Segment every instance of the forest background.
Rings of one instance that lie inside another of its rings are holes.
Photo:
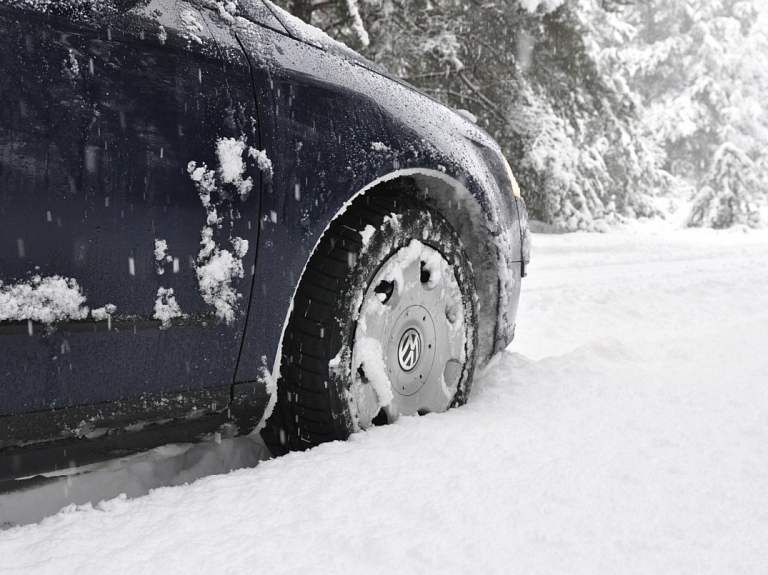
[[[766,0],[277,0],[277,4],[351,47],[447,105],[469,111],[499,143],[514,169],[533,219],[552,230],[604,230],[614,224],[640,217],[664,216],[684,208],[685,225],[720,228],[764,225],[759,214],[768,201],[768,10]]]

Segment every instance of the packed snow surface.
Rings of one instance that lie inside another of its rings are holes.
[[[135,499],[117,497],[122,490],[134,497],[155,486],[168,469],[163,462],[142,463],[141,472],[95,471],[55,485],[0,497],[0,525],[41,520],[34,511],[74,503],[38,523],[0,530],[1,570],[28,573],[233,573],[762,573],[768,563],[768,397],[768,231],[673,230],[648,226],[610,234],[534,235],[530,276],[524,279],[516,342],[477,378],[470,404],[446,413],[406,418],[356,435],[347,443],[332,443],[223,475],[209,476],[185,486],[160,488]],[[225,472],[232,468],[234,443],[198,447]],[[171,485],[197,475],[179,470],[172,474]]]

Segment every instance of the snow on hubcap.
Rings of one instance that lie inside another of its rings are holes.
[[[392,421],[401,415],[443,411],[448,408],[457,391],[466,358],[467,337],[462,296],[453,268],[438,251],[415,239],[389,257],[377,272],[364,295],[355,331],[352,358],[353,381],[349,393],[350,407],[360,428],[367,428],[383,408],[388,420]]]

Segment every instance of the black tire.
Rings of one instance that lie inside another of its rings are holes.
[[[470,264],[457,233],[441,215],[409,196],[393,197],[360,196],[340,215],[323,236],[308,263],[295,296],[293,309],[284,334],[275,408],[261,435],[274,454],[306,449],[328,441],[345,439],[361,426],[350,403],[350,388],[352,380],[352,353],[358,317],[363,299],[374,277],[391,256],[415,240],[439,253],[452,271],[461,294],[464,341],[461,367],[454,394],[445,408],[465,404],[471,387],[476,357],[477,322],[475,286]],[[382,409],[372,424],[386,423],[388,418]],[[444,377],[442,390],[446,390]]]

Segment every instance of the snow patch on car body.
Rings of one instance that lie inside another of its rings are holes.
[[[6,284],[0,279],[0,321],[34,321],[46,324],[67,320],[79,320],[86,319],[89,313],[89,308],[84,306],[86,299],[79,284],[75,279],[58,276],[43,277],[39,275],[35,275],[25,282],[20,282],[13,284]]]
[[[186,35],[189,39],[195,40],[197,43],[202,44],[202,40],[198,34],[202,34],[204,30],[202,25],[197,19],[194,13],[190,10],[182,10],[180,14],[180,19]]]
[[[262,356],[261,361],[261,365],[259,369],[258,381],[264,384],[266,390],[269,397],[265,412],[260,421],[254,429],[254,432],[257,433],[265,427],[267,420],[274,410],[277,402],[277,380],[274,371],[270,371],[266,364],[268,360],[266,356]]]
[[[161,321],[161,330],[170,327],[172,319],[183,316],[180,307],[175,298],[173,288],[158,288],[156,300],[154,306],[154,313],[153,317]]]
[[[273,165],[271,161],[267,155],[265,150],[259,150],[250,146],[249,151],[249,156],[256,160],[258,168],[265,173],[271,178],[274,172]]]
[[[322,49],[329,47],[337,47],[346,50],[350,50],[346,45],[332,38],[321,30],[307,23],[278,6],[268,0],[265,0],[265,3],[290,33],[293,36],[300,41]]]
[[[115,313],[117,308],[114,304],[107,304],[103,307],[91,310],[91,316],[94,320],[99,321],[109,320],[114,313]]]
[[[196,188],[202,204],[206,212],[206,222],[201,231],[200,248],[196,258],[195,270],[200,293],[204,301],[215,309],[216,315],[230,325],[235,319],[237,303],[244,297],[234,287],[233,280],[244,277],[243,260],[249,249],[249,241],[230,234],[227,240],[231,249],[223,248],[217,240],[217,231],[223,227],[224,218],[216,208],[222,207],[222,214],[229,214],[229,218],[238,217],[232,206],[235,195],[243,202],[247,199],[254,185],[251,176],[243,178],[248,157],[255,160],[258,168],[271,176],[272,164],[265,152],[248,146],[246,137],[238,138],[220,138],[216,143],[217,167],[210,168],[204,163],[198,166],[197,162],[189,161],[187,171]]]
[[[160,239],[155,239],[155,244],[154,253],[156,264],[156,271],[158,275],[163,275],[165,271],[164,267],[166,263],[171,263],[174,259],[167,252],[168,248],[166,240]]]
[[[233,253],[225,249],[221,249],[212,242],[212,228],[204,228],[204,232],[201,251],[197,261],[196,273],[201,294],[205,302],[215,308],[217,316],[229,324],[235,320],[235,306],[238,300],[242,298],[242,294],[236,292],[232,285],[233,279],[245,277],[242,259],[248,248],[248,241],[240,238],[233,238]]]
[[[232,184],[237,190],[241,198],[245,201],[253,187],[253,182],[250,177],[243,179],[243,173],[245,169],[245,163],[243,157],[246,147],[244,139],[222,138],[217,141],[217,154],[220,166],[219,173],[222,182],[226,184]]]

